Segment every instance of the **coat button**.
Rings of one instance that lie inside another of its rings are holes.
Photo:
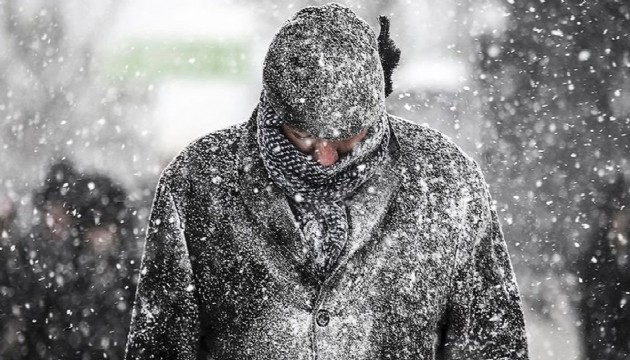
[[[316,323],[321,327],[326,327],[330,320],[330,314],[327,310],[323,309],[319,309],[316,315]]]

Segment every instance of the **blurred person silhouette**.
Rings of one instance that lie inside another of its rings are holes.
[[[15,264],[15,270],[9,280],[9,286],[15,295],[10,299],[13,313],[20,322],[19,327],[15,333],[17,344],[3,355],[7,358],[44,358],[51,357],[48,347],[49,342],[48,323],[57,320],[48,317],[56,315],[48,311],[51,301],[49,293],[69,283],[68,278],[74,276],[72,237],[78,234],[74,225],[73,208],[76,201],[73,190],[78,175],[69,161],[61,161],[52,165],[45,179],[45,183],[33,196],[35,221],[27,235],[16,239],[12,254]]]
[[[371,27],[346,6],[331,4],[301,9],[279,29],[269,47],[263,69],[263,91],[250,121],[201,137],[180,153],[162,173],[152,208],[127,349],[127,359],[527,359],[527,344],[518,290],[497,216],[479,166],[441,133],[386,113],[385,99],[391,92],[391,72],[400,55],[389,36],[389,19],[382,17],[378,39]]]
[[[21,328],[17,335],[20,346],[10,355],[17,358],[40,359],[121,359],[124,353],[124,345],[131,308],[130,304],[135,288],[131,277],[134,252],[125,252],[125,245],[133,243],[133,218],[127,205],[125,191],[106,176],[78,174],[69,161],[53,164],[42,189],[35,194],[35,205],[40,217],[28,236],[20,244],[21,271],[14,281],[17,297],[13,303],[20,310]]]
[[[82,303],[77,307],[83,311],[89,310],[90,315],[83,318],[84,326],[89,329],[84,336],[88,341],[91,358],[123,359],[135,288],[133,274],[139,264],[138,253],[134,247],[135,239],[133,232],[134,222],[133,211],[126,203],[127,193],[109,178],[101,175],[83,177],[77,183],[77,190],[80,195],[81,201],[77,210],[81,216],[78,222],[82,243],[78,258],[79,267],[82,272],[76,287],[83,292]]]
[[[581,294],[578,308],[582,328],[584,356],[585,360],[618,360],[630,358],[630,247],[628,243],[630,235],[630,185],[623,175],[618,175],[614,182],[604,185],[602,192],[602,200],[594,215],[595,222],[589,243],[577,265],[581,281],[580,286]]]
[[[16,246],[15,238],[18,234],[17,228],[15,223],[17,212],[17,208],[14,201],[7,195],[0,193],[0,359],[3,354],[13,352],[18,343],[17,334],[19,327],[19,317],[14,313],[13,304],[13,300],[15,297],[15,291],[12,279],[16,276],[16,272],[20,270],[14,254]]]

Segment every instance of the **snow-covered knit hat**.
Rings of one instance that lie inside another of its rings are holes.
[[[385,84],[383,70],[379,56],[379,47],[376,36],[368,24],[357,16],[351,9],[332,3],[322,6],[305,8],[298,12],[279,29],[270,46],[265,60],[263,74],[263,86],[273,109],[288,125],[320,138],[337,139],[348,138],[367,128],[385,116]]]

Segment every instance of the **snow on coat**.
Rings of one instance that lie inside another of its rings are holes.
[[[154,202],[127,349],[127,359],[527,359],[527,346],[518,290],[497,216],[478,165],[439,132],[389,115],[392,136],[390,161],[349,200],[350,235],[334,272],[322,283],[314,276],[309,246],[299,230],[285,196],[269,179],[256,148],[255,113],[249,122],[201,138],[187,147],[162,173]]]

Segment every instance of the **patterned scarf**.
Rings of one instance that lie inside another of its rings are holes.
[[[322,279],[331,273],[347,241],[348,233],[348,225],[347,210],[344,201],[372,176],[386,158],[389,141],[389,128],[386,116],[369,128],[366,136],[351,152],[344,155],[334,164],[328,167],[323,166],[296,148],[284,135],[281,128],[284,122],[268,104],[264,90],[258,107],[257,122],[257,139],[264,164],[272,180],[289,198],[306,241],[313,246],[315,267],[317,272]]]

